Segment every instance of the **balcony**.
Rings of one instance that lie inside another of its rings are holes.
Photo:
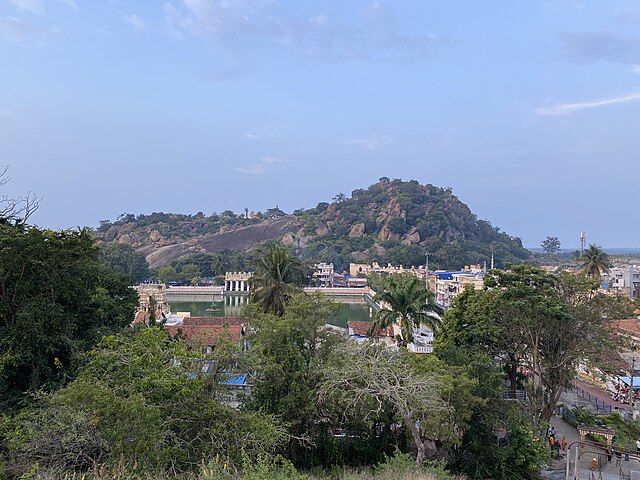
[[[433,346],[431,345],[417,345],[413,343],[409,343],[407,346],[408,350],[414,353],[419,354],[428,354],[433,353]]]

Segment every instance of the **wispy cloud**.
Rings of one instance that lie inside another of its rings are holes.
[[[284,160],[272,157],[267,156],[260,159],[256,162],[251,164],[246,167],[237,167],[236,170],[242,173],[250,175],[261,175],[267,172],[269,167],[274,164],[284,163]]]
[[[640,39],[636,37],[623,37],[611,32],[597,32],[564,33],[559,36],[565,55],[570,59],[576,63],[582,64],[601,61],[626,64],[640,62]]]
[[[577,111],[601,107],[610,105],[626,103],[632,102],[640,100],[640,92],[639,92],[613,97],[604,98],[582,102],[568,103],[555,105],[539,108],[535,111],[539,114],[544,115],[563,115],[572,113]]]
[[[284,14],[276,0],[174,0],[164,5],[165,20],[170,29],[178,35],[187,34],[209,40],[216,47],[239,54],[251,48],[266,48],[279,50],[320,61],[420,61],[429,56],[434,46],[445,41],[430,33],[405,31],[397,26],[398,22],[392,11],[376,0],[362,10],[354,10],[351,16],[332,17],[324,13],[319,12],[306,18],[294,17]]]
[[[141,31],[146,29],[146,22],[139,16],[135,14],[129,14],[131,15],[127,15],[123,16],[123,20],[127,23],[132,26],[137,30]]]
[[[0,37],[3,37],[8,40],[16,42],[23,42],[32,40],[41,43],[46,42],[47,38],[59,32],[56,27],[45,28],[41,28],[33,24],[16,17],[10,16],[0,16]]]
[[[252,140],[263,140],[268,138],[271,136],[269,133],[262,131],[248,131],[244,134],[244,138]]]
[[[78,6],[75,0],[57,0],[58,3],[72,10],[78,11]]]
[[[389,135],[382,135],[374,135],[368,138],[357,138],[346,140],[345,143],[351,145],[355,145],[368,150],[375,150],[378,146],[388,144],[393,142],[393,137]]]
[[[18,9],[21,10],[37,14],[44,13],[44,9],[41,4],[40,0],[10,0],[9,3]]]

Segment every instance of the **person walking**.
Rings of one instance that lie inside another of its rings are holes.
[[[566,438],[567,437],[563,436],[561,442],[562,451],[565,452],[566,452],[567,443]]]
[[[636,445],[637,453],[640,453],[640,439],[636,440]]]

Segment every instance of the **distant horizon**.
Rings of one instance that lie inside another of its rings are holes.
[[[601,248],[607,253],[640,253],[640,247],[610,247],[599,245],[597,245]],[[560,252],[565,253],[570,253],[580,249],[579,245],[574,248],[560,248]],[[540,247],[531,247],[523,246],[528,250],[536,252],[543,252],[543,249]]]

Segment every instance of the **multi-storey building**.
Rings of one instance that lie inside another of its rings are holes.
[[[435,295],[436,303],[443,308],[448,308],[453,298],[463,292],[467,285],[471,285],[476,289],[482,288],[484,280],[485,270],[478,265],[466,266],[462,271],[434,271],[429,274],[429,288]]]
[[[314,265],[313,277],[317,284],[324,287],[331,287],[334,282],[334,267],[333,263],[320,263]]]
[[[610,269],[609,272],[601,275],[601,288],[608,293],[625,295],[632,299],[636,299],[639,298],[640,292],[640,272],[636,266],[629,266],[625,267],[615,267]]]

